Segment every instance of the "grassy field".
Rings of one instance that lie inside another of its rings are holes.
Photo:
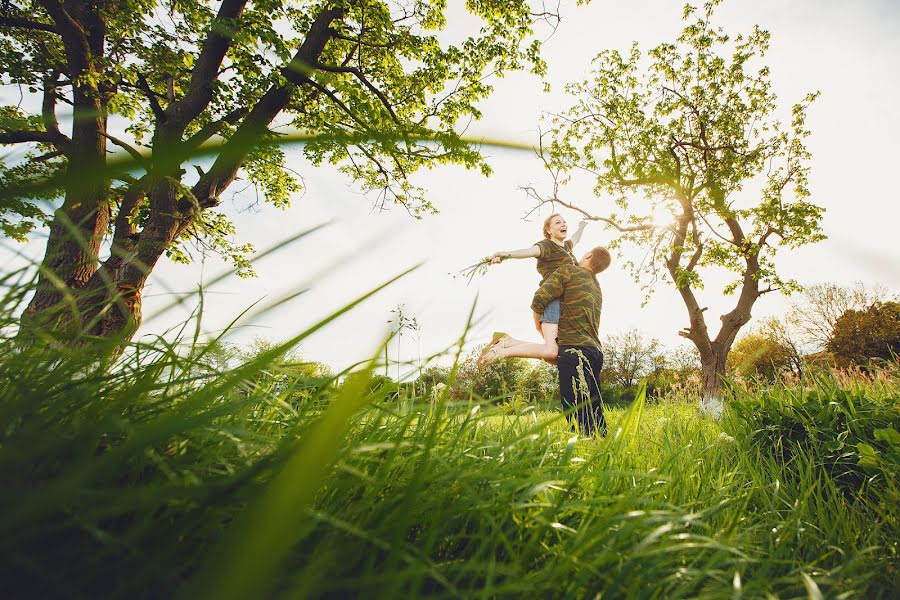
[[[4,437],[0,452],[3,481],[2,538],[5,579],[27,594],[80,597],[177,595],[243,598],[271,594],[320,597],[477,596],[631,597],[762,596],[889,597],[896,584],[898,525],[897,446],[884,431],[897,427],[897,389],[829,389],[826,380],[805,391],[779,390],[734,402],[722,422],[709,421],[687,404],[662,401],[647,406],[640,397],[630,409],[609,411],[610,435],[605,439],[576,439],[560,413],[501,414],[492,406],[415,403],[402,408],[371,397],[362,402],[346,387],[338,397],[313,397],[294,407],[261,389],[244,396],[230,382],[171,385],[165,367],[90,378],[62,377],[58,366],[40,381],[29,381],[17,370],[3,372]],[[821,414],[835,412],[834,422],[822,422]]]
[[[727,597],[890,598],[897,594],[900,529],[900,385],[896,372],[875,380],[840,381],[825,373],[811,377],[803,386],[738,392],[719,422],[701,416],[692,403],[639,398],[628,407],[608,410],[609,434],[605,439],[576,438],[561,413],[510,409],[477,400],[392,401],[366,390],[368,366],[339,386],[323,379],[262,377],[305,333],[227,370],[214,367],[214,345],[205,342],[132,344],[120,358],[103,360],[103,349],[23,346],[9,333],[0,342],[0,568],[4,597],[250,598],[255,597],[642,598]],[[2,331],[13,332],[15,297],[9,296]]]

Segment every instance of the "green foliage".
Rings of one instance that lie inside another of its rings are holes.
[[[58,198],[62,191],[59,176],[74,157],[82,166],[67,178],[95,179],[109,193],[99,201],[117,209],[129,194],[140,195],[128,235],[162,247],[175,261],[190,261],[192,242],[220,254],[245,274],[253,273],[247,260],[253,248],[232,241],[233,227],[221,214],[197,218],[191,207],[207,211],[220,203],[223,192],[238,177],[256,188],[258,199],[284,209],[301,189],[299,174],[285,166],[285,153],[278,145],[286,126],[307,137],[302,152],[314,165],[333,164],[374,197],[377,207],[396,202],[417,216],[437,210],[410,180],[416,169],[451,163],[491,172],[476,146],[460,138],[461,124],[481,116],[477,106],[491,91],[490,77],[526,68],[541,77],[546,71],[532,27],[534,18],[527,2],[468,1],[465,7],[475,27],[457,40],[448,39],[446,1],[345,0],[321,2],[187,0],[175,3],[146,0],[80,5],[14,0],[4,3],[0,47],[3,84],[18,86],[28,100],[21,105],[0,107],[0,144],[25,144],[40,151],[13,158],[0,172],[0,224],[5,234],[20,239],[47,219],[32,203],[7,199],[43,180],[55,183],[41,188],[41,199]],[[128,168],[86,173],[85,160],[100,168],[107,163],[106,143],[124,150],[134,158]],[[177,218],[193,221],[189,227],[177,227],[174,240],[159,235],[159,220]],[[56,106],[62,101],[73,105],[74,118],[57,121]],[[93,205],[99,198],[72,197],[66,207]],[[107,126],[127,134],[108,137]],[[197,155],[204,148],[212,163]]]
[[[416,385],[422,397],[427,398],[433,398],[437,390],[440,390],[439,386],[446,386],[450,380],[451,368],[437,365],[433,365],[423,369],[416,380]]]
[[[890,561],[889,571],[880,575],[887,585],[896,585],[896,565],[900,557],[900,486],[900,454],[896,432],[900,424],[900,412],[898,380],[895,372],[893,378],[864,385],[857,383],[843,389],[832,377],[819,373],[816,377],[815,385],[792,390],[778,388],[753,394],[739,393],[730,408],[731,417],[726,427],[745,450],[747,461],[757,461],[778,472],[777,483],[788,489],[803,485],[811,491],[800,495],[799,501],[816,511],[830,503],[827,509],[837,516],[838,511],[863,519],[870,518],[872,524],[863,531]],[[790,529],[781,531],[781,540],[786,535],[801,535],[807,523],[794,522]],[[841,526],[829,523],[825,515],[819,515],[815,525],[824,525],[832,531]],[[772,510],[784,511],[792,497],[784,496],[780,509],[773,505]]]
[[[750,333],[741,337],[735,344],[729,354],[727,368],[729,373],[739,377],[748,379],[757,378],[771,382],[778,380],[786,372],[790,372],[792,367],[792,357],[790,349],[781,344],[776,340],[761,333]]]
[[[890,301],[882,303],[877,302],[863,310],[847,310],[836,321],[827,348],[834,356],[839,366],[866,365],[874,360],[891,361],[900,356],[900,303]]]
[[[631,329],[626,331],[608,336],[603,342],[604,364],[604,382],[616,384],[625,388],[634,388],[640,379],[656,373],[664,367],[665,361],[660,342],[655,339],[647,339],[638,329]]]
[[[609,49],[596,56],[591,79],[567,87],[576,100],[570,111],[553,120],[553,137],[547,153],[551,167],[566,172],[580,166],[595,175],[595,192],[612,195],[626,219],[609,218],[620,227],[628,227],[619,240],[652,247],[653,259],[633,266],[635,275],[660,270],[680,288],[703,286],[698,267],[721,266],[739,275],[731,290],[742,284],[751,257],[760,263],[752,276],[759,284],[788,289],[793,284],[780,278],[772,261],[777,246],[792,247],[821,240],[821,208],[809,202],[806,109],[818,94],[810,94],[793,106],[789,125],[776,119],[777,105],[767,66],[763,66],[771,35],[757,26],[750,33],[731,36],[711,22],[716,2],[709,2],[701,12],[689,6],[684,18],[692,19],[674,43],[663,43],[643,54],[635,43],[627,54]],[[743,192],[750,182],[760,182],[763,191],[752,201]],[[670,223],[655,222],[649,213],[674,214]]]
[[[559,407],[559,389],[558,370],[552,365],[541,361],[531,363],[530,368],[519,380],[517,390],[522,399],[528,404],[554,408]]]
[[[482,369],[478,367],[477,360],[482,347],[474,348],[467,358],[461,363],[451,391],[451,396],[455,399],[466,399],[471,393],[480,398],[500,402],[511,400],[517,392],[519,384],[529,368],[530,364],[526,359],[513,358],[496,361]]]

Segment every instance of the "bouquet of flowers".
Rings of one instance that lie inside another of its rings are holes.
[[[467,285],[469,285],[476,276],[482,276],[487,273],[488,269],[492,263],[492,256],[487,256],[476,263],[465,268],[455,273],[450,274],[452,278],[463,277],[467,278]],[[501,257],[501,261],[506,257]]]

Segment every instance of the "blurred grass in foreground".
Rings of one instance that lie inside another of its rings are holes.
[[[742,392],[719,423],[701,416],[693,405],[666,399],[650,404],[641,394],[628,409],[609,409],[610,435],[603,440],[574,438],[561,413],[526,409],[515,414],[475,397],[464,403],[418,399],[396,402],[366,386],[373,364],[331,379],[279,378],[279,386],[267,386],[253,375],[279,367],[277,361],[319,324],[237,366],[221,367],[214,359],[216,342],[193,338],[131,343],[112,368],[97,361],[97,347],[44,349],[16,345],[14,316],[28,293],[29,281],[20,271],[0,277],[0,529],[0,576],[6,597],[464,597],[765,597],[891,597],[898,588],[900,388],[897,376],[874,384],[842,385],[824,374],[806,388],[772,388],[757,396]]]

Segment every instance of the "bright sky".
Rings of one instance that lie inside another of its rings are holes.
[[[540,225],[548,210],[524,222],[521,217],[532,206],[517,186],[530,184],[548,190],[549,180],[532,154],[486,148],[494,173],[490,179],[456,167],[442,167],[415,177],[441,212],[417,222],[400,208],[378,213],[348,180],[329,168],[313,169],[293,152],[290,166],[304,174],[307,190],[285,213],[264,205],[258,212],[242,210],[250,202],[245,194],[223,204],[235,219],[241,238],[262,249],[300,230],[327,222],[332,224],[256,264],[257,279],[228,278],[207,291],[203,328],[211,332],[222,328],[253,302],[271,303],[305,288],[309,291],[233,332],[230,340],[244,344],[256,336],[278,341],[292,336],[406,268],[423,261],[422,267],[303,342],[301,355],[339,369],[370,356],[385,333],[391,310],[399,305],[420,324],[419,335],[404,336],[400,350],[403,360],[415,360],[453,345],[463,331],[470,308],[477,297],[476,318],[467,349],[485,340],[495,328],[535,341],[529,305],[538,280],[533,260],[505,262],[471,284],[447,276],[493,252],[529,246],[540,238]],[[809,111],[812,201],[827,209],[822,225],[829,240],[779,255],[777,262],[785,276],[810,284],[822,281],[880,283],[893,292],[900,290],[900,244],[897,240],[900,205],[890,178],[900,160],[900,115],[896,109],[900,86],[896,73],[900,58],[900,6],[893,0],[731,0],[719,9],[717,21],[731,34],[748,31],[757,23],[773,34],[768,58],[774,86],[785,108],[813,89],[823,93]],[[594,1],[585,8],[564,1],[562,23],[544,46],[554,92],[546,95],[536,77],[518,74],[494,81],[495,95],[482,104],[483,120],[471,126],[469,134],[534,144],[542,112],[566,108],[563,85],[587,76],[591,58],[603,48],[627,49],[634,39],[645,49],[675,38],[682,28],[682,3],[672,0]],[[683,343],[676,332],[687,324],[686,312],[674,289],[661,284],[645,308],[640,287],[618,268],[614,265],[599,277],[605,294],[601,337],[634,327],[672,347]],[[188,292],[226,269],[212,256],[189,267],[162,262],[153,273],[145,294],[145,322],[138,335],[157,335],[186,317],[190,306],[172,310],[153,320],[150,316],[172,300],[171,292]],[[713,273],[700,297],[711,329],[717,331],[718,316],[732,307],[735,298],[720,296],[723,279]],[[782,313],[791,300],[769,293],[758,300],[753,317]],[[587,228],[578,251],[609,242],[611,234],[595,223]],[[574,188],[568,195],[601,215],[606,201]],[[23,250],[38,257],[43,249],[35,242]],[[564,212],[573,230],[578,218]]]

